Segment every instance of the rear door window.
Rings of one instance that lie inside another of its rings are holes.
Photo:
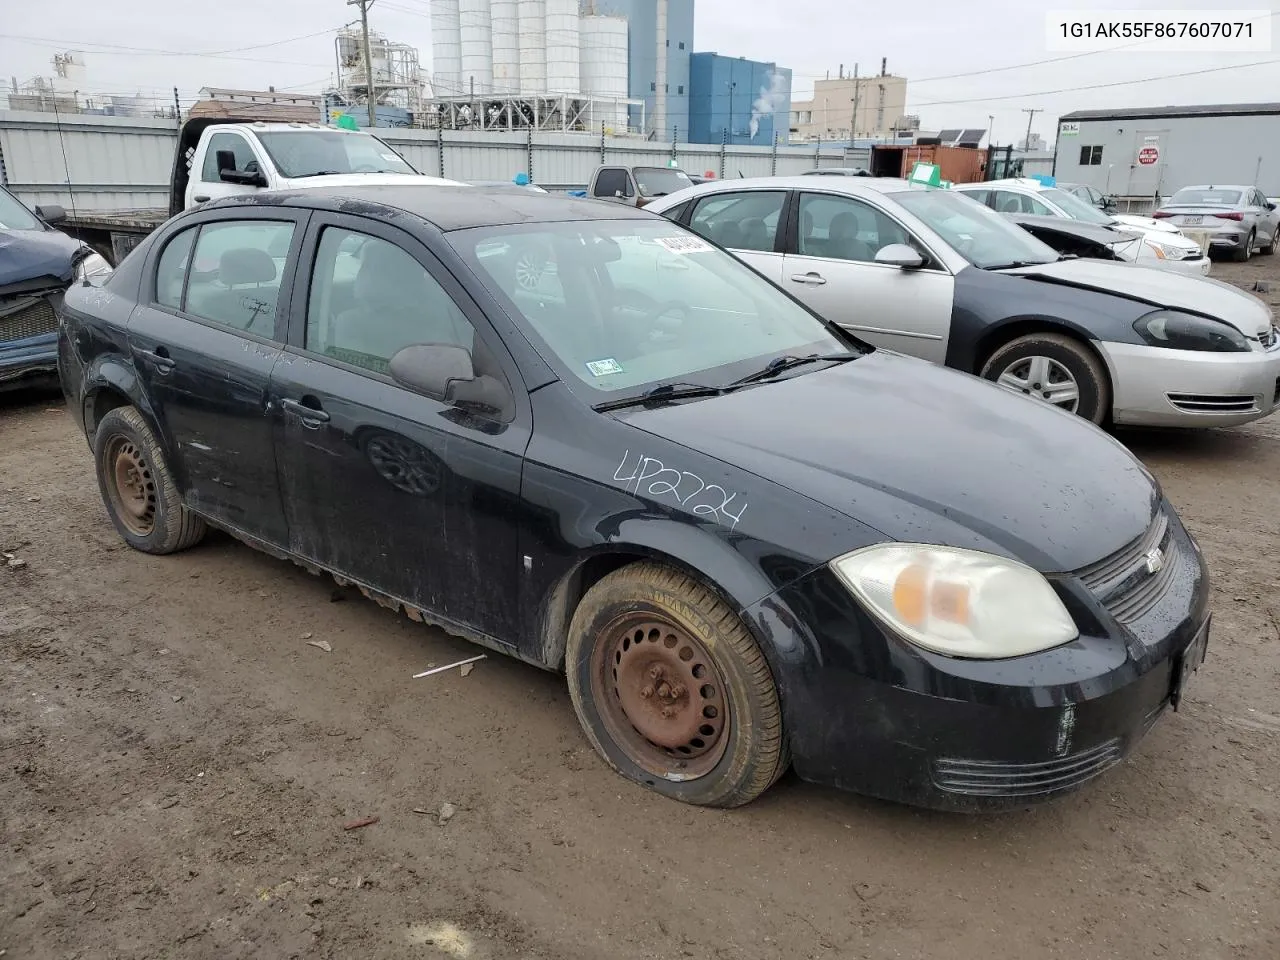
[[[690,224],[691,229],[726,248],[733,249],[772,252],[775,248],[776,236],[786,195],[785,191],[737,191],[730,193],[714,194],[695,201]]]
[[[294,230],[293,222],[245,220],[206,223],[200,229],[191,263],[183,309],[188,314],[234,330],[269,338],[275,338],[276,307]]]

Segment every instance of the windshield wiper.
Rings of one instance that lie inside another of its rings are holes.
[[[1047,264],[1057,261],[1044,261],[1019,260],[985,266],[981,269],[988,270],[1000,270],[1013,269]],[[1058,260],[1064,259],[1060,255]]]
[[[320,170],[316,171],[297,175],[293,178],[298,179],[311,177],[333,175],[341,175],[344,171],[330,170]]]
[[[737,386],[765,380],[796,366],[823,361],[840,362],[855,359],[861,355],[849,353],[824,354],[812,354],[804,356],[784,355],[773,358],[760,370],[733,381],[729,386]]]
[[[603,402],[593,405],[593,409],[600,412],[653,403],[663,403],[674,400],[718,396],[724,392],[723,388],[689,383],[664,383],[651,388],[640,394]]]

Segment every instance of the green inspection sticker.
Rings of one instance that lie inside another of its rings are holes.
[[[601,377],[624,372],[622,367],[614,358],[608,358],[594,361],[589,361],[585,364],[591,374],[596,377]]]

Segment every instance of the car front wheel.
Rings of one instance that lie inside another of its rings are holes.
[[[981,368],[981,376],[1009,390],[1058,407],[1096,423],[1102,423],[1109,409],[1109,392],[1106,374],[1099,360],[1078,340],[1062,334],[1038,333],[1017,338],[997,349]]]
[[[113,524],[124,540],[134,549],[151,554],[167,554],[187,548],[198,542],[207,531],[204,521],[185,507],[160,445],[146,421],[134,406],[122,406],[109,411],[98,425],[93,443],[97,477],[102,497]]]
[[[572,702],[587,737],[606,762],[620,774],[671,798],[698,805],[732,807],[748,803],[775,782],[789,763],[778,693],[764,655],[736,613],[707,587],[675,570],[652,563],[636,563],[609,574],[587,591],[570,624],[565,668]]]

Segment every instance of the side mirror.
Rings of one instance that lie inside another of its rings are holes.
[[[264,175],[257,171],[241,171],[230,169],[220,169],[219,177],[222,182],[254,187],[266,187],[268,183]]]
[[[36,206],[34,209],[35,215],[45,222],[50,224],[62,221],[66,219],[66,211],[62,206],[54,204]]]
[[[457,345],[432,343],[405,346],[389,360],[390,376],[399,384],[442,402],[486,408],[500,412],[507,407],[507,391],[503,384],[493,377],[475,374],[471,352]]]
[[[1269,211],[1273,211],[1277,209],[1277,204],[1273,202],[1268,200],[1265,205],[1266,209]]]
[[[918,251],[906,244],[889,244],[878,251],[873,259],[876,263],[898,267],[907,270],[920,268],[924,263],[924,259]]]

